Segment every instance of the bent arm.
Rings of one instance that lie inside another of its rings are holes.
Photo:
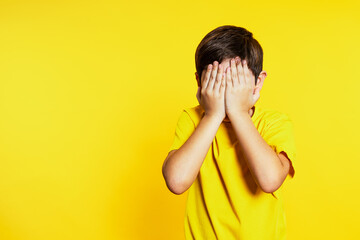
[[[204,115],[199,124],[192,134],[188,139],[179,149],[171,151],[168,155],[163,164],[162,169],[163,176],[170,191],[177,195],[184,193],[192,184],[195,180],[218,129],[221,123],[221,121],[216,118],[210,116]]]
[[[248,114],[229,115],[231,122],[240,144],[240,147],[244,155],[250,171],[256,183],[264,192],[269,193],[276,191],[282,184],[286,177],[289,167],[283,159],[283,156],[278,156],[274,150],[269,146],[259,133]]]

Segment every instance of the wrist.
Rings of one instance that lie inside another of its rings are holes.
[[[203,119],[205,119],[209,121],[213,122],[220,125],[222,122],[224,118],[225,117],[217,116],[219,115],[206,114],[206,111],[203,116]]]
[[[250,117],[251,115],[250,113],[246,111],[240,111],[242,110],[238,111],[228,112],[227,114],[230,120],[235,118],[244,117]]]

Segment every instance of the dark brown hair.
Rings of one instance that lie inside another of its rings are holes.
[[[212,64],[215,60],[221,63],[224,59],[239,56],[242,60],[246,59],[249,68],[255,76],[255,84],[257,83],[257,79],[263,67],[263,52],[262,48],[257,40],[253,38],[253,34],[244,28],[231,25],[223,25],[209,32],[202,40],[196,49],[195,58],[196,70],[199,77],[198,87],[201,83],[201,77],[202,71],[206,68],[208,64]]]

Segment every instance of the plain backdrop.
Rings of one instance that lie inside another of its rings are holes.
[[[183,222],[187,192],[182,195],[174,195],[166,187],[161,170],[163,162],[173,141],[177,121],[183,108],[196,106],[195,51],[202,38],[210,31],[222,25],[241,26],[251,31],[264,49],[264,69],[269,74],[265,80],[258,105],[262,107],[276,109],[289,115],[294,123],[297,152],[295,179],[287,179],[283,185],[289,240],[312,239],[357,239],[360,233],[358,225],[360,180],[359,176],[360,158],[358,145],[360,114],[359,106],[360,74],[359,70],[360,10],[359,1],[209,1],[63,1],[8,1],[0,0],[0,239],[9,240],[81,239],[157,239],[183,239]]]

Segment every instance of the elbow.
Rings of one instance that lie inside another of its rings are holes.
[[[272,193],[276,191],[279,187],[280,186],[278,186],[267,184],[266,186],[262,186],[261,188],[263,192],[268,193]]]
[[[268,193],[272,193],[279,189],[282,184],[279,180],[274,177],[275,178],[269,178],[268,180],[264,181],[263,182],[260,186],[263,192]]]
[[[165,179],[167,187],[171,192],[177,195],[180,195],[184,193],[187,189],[185,186],[186,185],[181,182],[183,181],[179,181],[174,178],[168,178],[170,179]]]
[[[284,181],[286,177],[285,171],[283,171],[283,168],[279,168],[267,173],[264,177],[264,175],[261,176],[263,177],[259,179],[259,185],[264,192],[267,193],[272,193],[276,191],[280,188]]]
[[[180,195],[184,193],[184,192],[188,189],[182,186],[184,185],[180,183],[176,183],[169,181],[168,183],[167,181],[167,186],[169,190],[173,193],[177,195]]]
[[[185,183],[180,178],[176,176],[177,175],[172,173],[167,169],[165,168],[165,164],[162,169],[162,173],[166,183],[167,188],[173,193],[177,195],[180,195],[184,193],[188,188],[187,188]]]

